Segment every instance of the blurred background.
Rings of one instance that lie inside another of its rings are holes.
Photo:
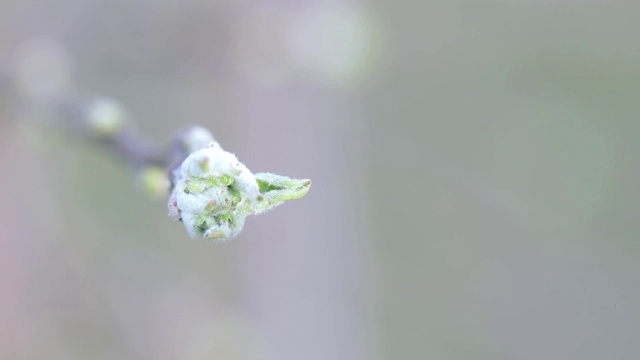
[[[0,95],[0,359],[635,359],[640,357],[640,157],[640,46],[638,42],[640,3],[602,0],[300,1],[90,0],[4,0],[0,5],[0,78],[16,79],[19,92],[2,83]],[[58,131],[38,105],[67,94],[114,97],[133,114],[141,131],[160,145],[178,128],[195,123],[206,127],[249,168],[314,180],[308,196],[248,221],[243,234],[224,245],[189,239],[181,224],[168,219],[165,201],[152,201],[134,185],[132,170],[96,145]]]

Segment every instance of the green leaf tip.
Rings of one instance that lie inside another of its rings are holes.
[[[255,177],[261,193],[263,197],[262,201],[255,202],[251,208],[254,214],[258,214],[271,209],[287,201],[299,199],[305,196],[309,191],[311,184],[311,180],[307,179],[295,179],[270,173],[257,173]]]

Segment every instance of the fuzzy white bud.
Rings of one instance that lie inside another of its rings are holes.
[[[286,201],[302,197],[309,190],[310,180],[297,180],[273,174],[259,174],[258,180],[251,172],[235,155],[222,149],[218,143],[212,141],[208,146],[192,152],[175,172],[177,180],[169,199],[169,215],[176,220],[181,220],[191,237],[201,237],[213,240],[228,240],[235,236],[242,230],[247,215],[261,213]]]
[[[192,237],[203,237],[216,240],[230,239],[236,235],[242,230],[251,202],[256,200],[260,194],[257,182],[250,171],[232,154],[224,150],[215,142],[209,146],[194,152],[185,159],[180,168],[180,175],[173,191],[169,204],[170,214],[174,217],[178,216],[183,222],[187,230]]]

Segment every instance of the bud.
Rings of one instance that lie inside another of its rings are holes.
[[[232,154],[221,149],[217,143],[211,143],[209,146],[194,152],[186,158],[180,167],[180,173],[169,204],[170,212],[175,217],[176,209],[187,230],[192,237],[202,237],[214,240],[230,239],[241,231],[250,206],[250,202],[255,200],[259,192],[257,182],[249,170]]]
[[[288,200],[298,199],[306,194],[310,185],[310,180],[298,180],[272,174],[259,174],[255,177],[248,168],[238,160],[235,155],[223,150],[216,142],[211,142],[208,146],[193,152],[184,160],[178,170],[175,186],[169,199],[169,215],[176,220],[181,220],[191,237],[200,237],[219,241],[231,239],[242,230],[247,215],[260,213],[270,209]]]
[[[87,122],[92,132],[99,137],[108,137],[112,136],[124,127],[127,115],[123,107],[115,100],[108,98],[97,98],[90,103],[87,110]]]
[[[156,166],[148,166],[140,170],[137,176],[137,182],[150,197],[156,199],[160,199],[166,197],[170,184],[166,170]]]
[[[215,141],[214,138],[208,130],[202,127],[198,126],[194,126],[189,128],[182,134],[180,134],[180,145],[182,149],[186,154],[190,154],[214,143],[219,147]]]

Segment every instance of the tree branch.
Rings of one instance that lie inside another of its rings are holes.
[[[168,206],[170,217],[183,222],[191,237],[202,237],[213,240],[228,240],[237,235],[243,228],[246,216],[267,211],[287,201],[301,198],[308,192],[311,182],[268,173],[254,174],[231,153],[224,150],[206,129],[196,126],[187,127],[177,132],[165,148],[159,148],[152,145],[138,133],[130,115],[119,102],[109,98],[99,97],[87,100],[68,95],[51,97],[36,101],[32,99],[24,99],[22,108],[45,114],[54,126],[61,127],[76,135],[101,144],[142,175],[142,183],[147,192],[157,196],[170,194]]]

